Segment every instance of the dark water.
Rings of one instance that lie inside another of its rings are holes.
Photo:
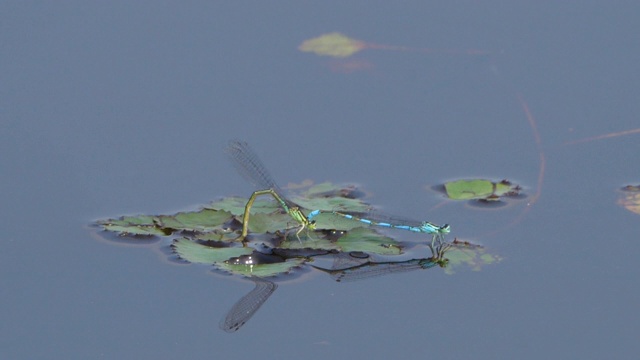
[[[56,358],[236,358],[260,352],[266,358],[389,357],[478,358],[536,357],[630,358],[640,350],[636,259],[640,253],[638,216],[616,204],[621,186],[640,182],[636,158],[640,148],[637,134],[569,145],[570,141],[639,127],[637,9],[600,3],[494,5],[483,3],[427,5],[422,2],[375,6],[368,2],[271,5],[261,3],[172,5],[163,3],[97,4],[67,2],[36,5],[10,2],[1,5],[0,187],[2,201],[0,343],[0,357],[11,359]],[[167,213],[194,208],[222,195],[248,195],[251,190],[227,162],[222,151],[230,138],[248,139],[282,184],[310,179],[315,181],[356,182],[372,193],[370,200],[389,211],[452,225],[452,236],[475,241],[503,257],[502,263],[449,275],[437,268],[343,284],[317,272],[283,283],[245,327],[231,335],[218,329],[218,322],[239,298],[254,288],[251,282],[212,273],[208,267],[170,263],[160,244],[133,246],[100,241],[86,225],[99,218],[137,213]],[[505,208],[485,212],[461,203],[445,203],[428,187],[461,177],[507,178],[523,185],[530,198]],[[342,61],[297,51],[301,41],[334,31],[371,43],[421,48],[489,50],[490,55],[368,49]]]

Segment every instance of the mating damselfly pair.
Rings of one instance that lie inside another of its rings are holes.
[[[364,214],[351,214],[338,211],[317,209],[305,213],[299,205],[285,197],[282,190],[276,183],[270,173],[256,154],[246,142],[238,140],[232,140],[229,145],[226,152],[240,174],[258,189],[251,196],[245,206],[242,222],[242,231],[237,240],[244,242],[248,234],[251,207],[258,196],[269,195],[273,197],[283,209],[297,224],[296,236],[299,240],[299,234],[304,230],[310,231],[316,229],[315,217],[321,214],[331,214],[361,222],[368,225],[384,227],[428,234],[432,235],[430,245],[431,249],[438,247],[445,243],[444,236],[450,232],[450,226],[446,224],[441,226],[425,221],[419,221],[386,215],[376,211]]]

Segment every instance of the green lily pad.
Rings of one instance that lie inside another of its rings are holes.
[[[295,232],[287,233],[287,240],[280,243],[277,247],[280,249],[308,249],[331,250],[341,250],[341,247],[334,241],[328,240],[330,239],[321,238],[319,232],[318,234],[311,232],[307,233],[304,231],[297,236],[301,239],[297,239]]]
[[[196,231],[205,232],[212,231],[232,218],[229,212],[208,209],[191,212],[183,212],[172,215],[168,215],[150,216],[146,215],[136,216],[125,216],[118,219],[99,220],[97,224],[103,227],[105,230],[119,233],[122,235],[144,235],[167,236],[177,230]]]
[[[239,236],[239,232],[234,231],[230,231],[226,229],[221,228],[217,228],[209,232],[203,233],[197,233],[192,236],[193,239],[198,240],[205,241],[230,242],[235,242]]]
[[[461,200],[480,199],[489,201],[496,200],[504,196],[514,196],[518,195],[521,189],[519,185],[515,185],[505,179],[497,183],[489,180],[481,179],[474,179],[472,180],[459,180],[445,183],[444,186],[446,194],[450,199],[457,200]]]
[[[336,215],[330,212],[321,213],[313,218],[316,222],[316,229],[321,230],[337,230],[348,231],[356,228],[363,227],[363,223],[359,221],[351,219],[348,219],[342,216]]]
[[[109,219],[97,221],[97,224],[107,231],[118,233],[120,235],[164,236],[168,235],[166,232],[156,226],[153,216],[142,215],[140,216],[124,216],[117,219]]]
[[[230,212],[204,208],[201,210],[193,212],[181,212],[171,216],[165,215],[156,216],[156,222],[159,227],[171,229],[193,231],[205,232],[213,230],[231,219],[232,215]]]
[[[172,247],[173,251],[182,259],[191,263],[210,264],[222,263],[231,258],[253,253],[253,249],[244,247],[217,247],[209,246],[184,237],[174,240]]]
[[[351,196],[355,193],[359,194],[360,193],[354,185],[343,186],[339,185],[328,182],[323,183],[315,184],[310,186],[305,190],[303,195],[306,197],[316,198],[321,197],[337,197],[354,198],[358,196]]]
[[[286,213],[277,212],[275,213],[267,214],[263,213],[251,214],[249,224],[249,230],[254,233],[265,233],[269,232],[273,233],[280,230],[299,228],[301,226]]]
[[[358,199],[354,199],[336,196],[336,197],[301,198],[296,198],[293,200],[304,209],[332,211],[355,212],[365,212],[371,210],[371,206]]]
[[[359,227],[340,235],[336,236],[333,240],[321,237],[320,232],[310,232],[302,231],[297,238],[294,231],[287,234],[287,239],[276,246],[280,249],[301,249],[336,250],[344,252],[348,252],[355,251],[385,255],[398,255],[402,253],[402,247],[398,242],[391,238],[383,235],[368,227]]]

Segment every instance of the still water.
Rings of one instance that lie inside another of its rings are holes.
[[[635,261],[640,253],[638,215],[618,204],[621,186],[640,182],[634,157],[639,151],[638,133],[576,143],[569,142],[638,128],[638,72],[637,8],[588,3],[577,6],[531,2],[504,6],[472,2],[463,6],[414,2],[373,6],[368,2],[272,5],[259,2],[198,4],[188,7],[160,3],[112,4],[64,3],[32,4],[7,2],[0,6],[2,31],[0,150],[3,231],[0,256],[2,298],[0,336],[0,357],[10,359],[59,358],[242,358],[260,353],[264,358],[432,357],[437,358],[568,358],[630,358],[639,351],[638,270]],[[248,196],[254,189],[237,174],[222,152],[231,138],[243,138],[253,145],[282,186],[305,181],[359,184],[370,201],[390,212],[452,226],[450,237],[480,244],[503,260],[478,271],[462,268],[453,275],[438,267],[349,282],[338,282],[323,272],[304,270],[277,283],[278,287],[245,327],[229,335],[217,326],[237,300],[255,288],[252,281],[214,272],[210,266],[172,262],[166,242],[135,244],[102,240],[90,226],[95,220],[129,214],[165,214],[193,210],[225,195]],[[491,210],[446,200],[431,187],[462,178],[507,179],[522,186],[528,198]],[[298,49],[303,42],[336,31],[358,41],[358,52],[346,57],[321,56]]]

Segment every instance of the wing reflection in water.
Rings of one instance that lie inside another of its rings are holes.
[[[427,269],[437,265],[442,267],[446,264],[441,260],[430,258],[414,259],[403,261],[376,262],[371,260],[368,255],[357,252],[353,253],[342,253],[335,255],[334,264],[331,269],[320,268],[312,265],[314,268],[327,273],[335,280],[339,282],[348,281],[356,281],[388,274],[406,272],[421,269]]]
[[[452,248],[464,248],[472,245],[454,241],[453,243],[436,243],[436,247],[431,247],[432,257],[397,261],[387,261],[362,251],[340,252],[321,251],[309,249],[282,249],[274,250],[272,254],[264,254],[256,252],[230,259],[226,262],[250,266],[258,266],[254,264],[276,264],[295,259],[305,259],[305,262],[316,257],[330,257],[334,260],[331,268],[326,268],[310,265],[312,267],[328,274],[335,280],[339,282],[356,281],[391,274],[438,267],[445,268],[450,261],[443,255]],[[219,325],[221,329],[229,333],[237,332],[259,309],[273,293],[278,288],[277,284],[264,277],[252,275],[246,277],[255,283],[255,288],[239,300],[229,311]]]
[[[229,333],[235,332],[241,328],[258,310],[277,288],[277,284],[265,279],[253,276],[248,279],[252,280],[255,284],[255,288],[239,300],[234,305],[229,311],[223,321],[221,321],[219,325],[221,329]]]

